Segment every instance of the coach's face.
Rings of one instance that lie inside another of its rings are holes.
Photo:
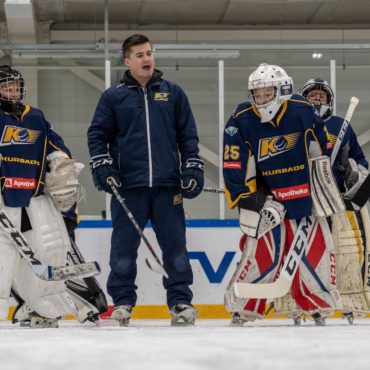
[[[124,58],[124,62],[126,66],[130,69],[131,75],[144,87],[151,78],[153,74],[155,62],[152,48],[150,43],[148,42],[143,44],[132,46],[128,55]]]

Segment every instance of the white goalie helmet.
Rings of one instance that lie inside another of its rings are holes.
[[[292,78],[288,76],[284,69],[275,65],[269,65],[263,62],[249,77],[248,86],[249,98],[252,103],[255,104],[257,109],[261,116],[261,122],[267,122],[274,118],[283,103],[291,97],[293,93],[293,82]],[[271,100],[265,103],[255,99],[255,90],[261,88],[270,87],[274,87],[274,94]]]

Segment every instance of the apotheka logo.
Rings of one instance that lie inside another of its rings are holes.
[[[5,188],[8,189],[35,189],[35,185],[36,185],[35,179],[9,177],[8,176],[5,180]]]
[[[21,145],[34,144],[40,136],[41,131],[33,130],[9,125],[5,125],[0,141],[0,146],[17,145]]]
[[[288,151],[294,148],[296,145],[300,136],[300,133],[293,133],[290,134],[272,137],[260,139],[259,142],[258,162],[260,162]]]

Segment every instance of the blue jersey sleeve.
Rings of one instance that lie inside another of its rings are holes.
[[[257,188],[256,183],[256,165],[251,146],[247,139],[243,137],[239,129],[238,122],[234,115],[229,119],[224,132],[224,144],[223,167],[223,173],[225,184],[225,192],[227,201],[230,208],[234,208],[237,204],[240,198],[250,195],[256,192]]]

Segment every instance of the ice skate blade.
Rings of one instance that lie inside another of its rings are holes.
[[[247,321],[241,320],[231,320],[230,324],[228,325],[231,327],[243,327],[244,325]]]
[[[301,326],[302,320],[300,316],[296,316],[292,318],[294,319],[293,320],[294,326],[298,326],[297,327]]]
[[[344,313],[344,315],[347,320],[349,324],[349,325],[353,325],[354,321],[354,317],[353,313]]]
[[[129,319],[124,319],[122,320],[118,320],[119,326],[122,327],[128,327],[129,325]]]
[[[171,326],[174,327],[181,327],[194,326],[195,324],[195,319],[191,319],[185,320],[181,318],[171,319]]]

